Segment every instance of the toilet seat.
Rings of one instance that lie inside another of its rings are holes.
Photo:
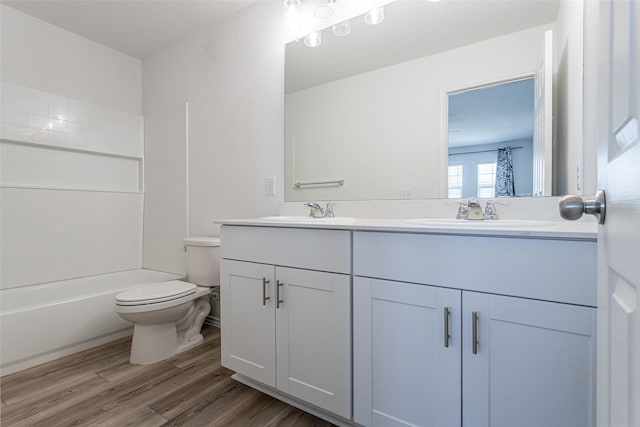
[[[190,295],[196,292],[197,286],[192,283],[176,280],[171,281],[143,284],[134,289],[123,292],[116,295],[116,305],[125,306],[135,306],[156,304],[170,301],[182,298]]]

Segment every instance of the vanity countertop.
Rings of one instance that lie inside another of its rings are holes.
[[[259,218],[216,220],[215,224],[229,225],[319,229],[334,229],[361,231],[376,231],[433,234],[441,234],[525,238],[562,239],[596,241],[597,237],[597,223],[593,222],[504,220],[487,221],[459,220],[428,218],[404,219],[350,218],[339,217],[333,218],[314,218],[298,216],[272,216]]]

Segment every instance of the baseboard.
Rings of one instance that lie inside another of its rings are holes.
[[[301,401],[289,395],[283,393],[277,390],[236,373],[231,378],[237,381],[255,389],[263,393],[275,398],[333,424],[342,427],[349,427],[360,426],[354,422],[335,415]]]
[[[215,327],[219,328],[221,327],[221,323],[219,318],[214,317],[210,315],[205,318],[204,324],[211,326],[215,326]]]

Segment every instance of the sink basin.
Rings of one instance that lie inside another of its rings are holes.
[[[314,218],[306,216],[271,216],[267,217],[263,217],[258,219],[266,222],[289,223],[312,224],[314,223],[331,224],[340,224],[351,223],[355,222],[355,218],[347,217],[321,218]]]
[[[483,229],[500,229],[542,227],[555,227],[556,223],[549,221],[521,220],[468,220],[421,218],[407,219],[405,222],[409,224],[430,227],[472,228]]]

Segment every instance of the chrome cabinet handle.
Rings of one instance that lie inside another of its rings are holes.
[[[451,311],[450,307],[444,307],[444,347],[447,348],[449,347],[449,342],[451,337],[450,330],[450,319]]]
[[[478,318],[479,320],[478,312],[474,311],[472,313],[472,353],[477,355],[478,351]]]
[[[276,289],[276,308],[278,309],[280,308],[280,304],[284,302],[280,297],[280,286],[281,288],[284,284],[284,283],[277,280],[276,282],[277,286]]]
[[[604,224],[606,211],[606,200],[605,191],[599,190],[596,194],[594,199],[586,200],[579,196],[571,195],[562,197],[559,203],[559,209],[561,217],[568,220],[577,220],[584,214],[591,214],[597,217],[600,224]]]
[[[262,281],[263,293],[263,306],[266,306],[267,300],[271,299],[267,296],[267,290],[266,288],[269,283],[270,283],[267,279],[263,277]]]

